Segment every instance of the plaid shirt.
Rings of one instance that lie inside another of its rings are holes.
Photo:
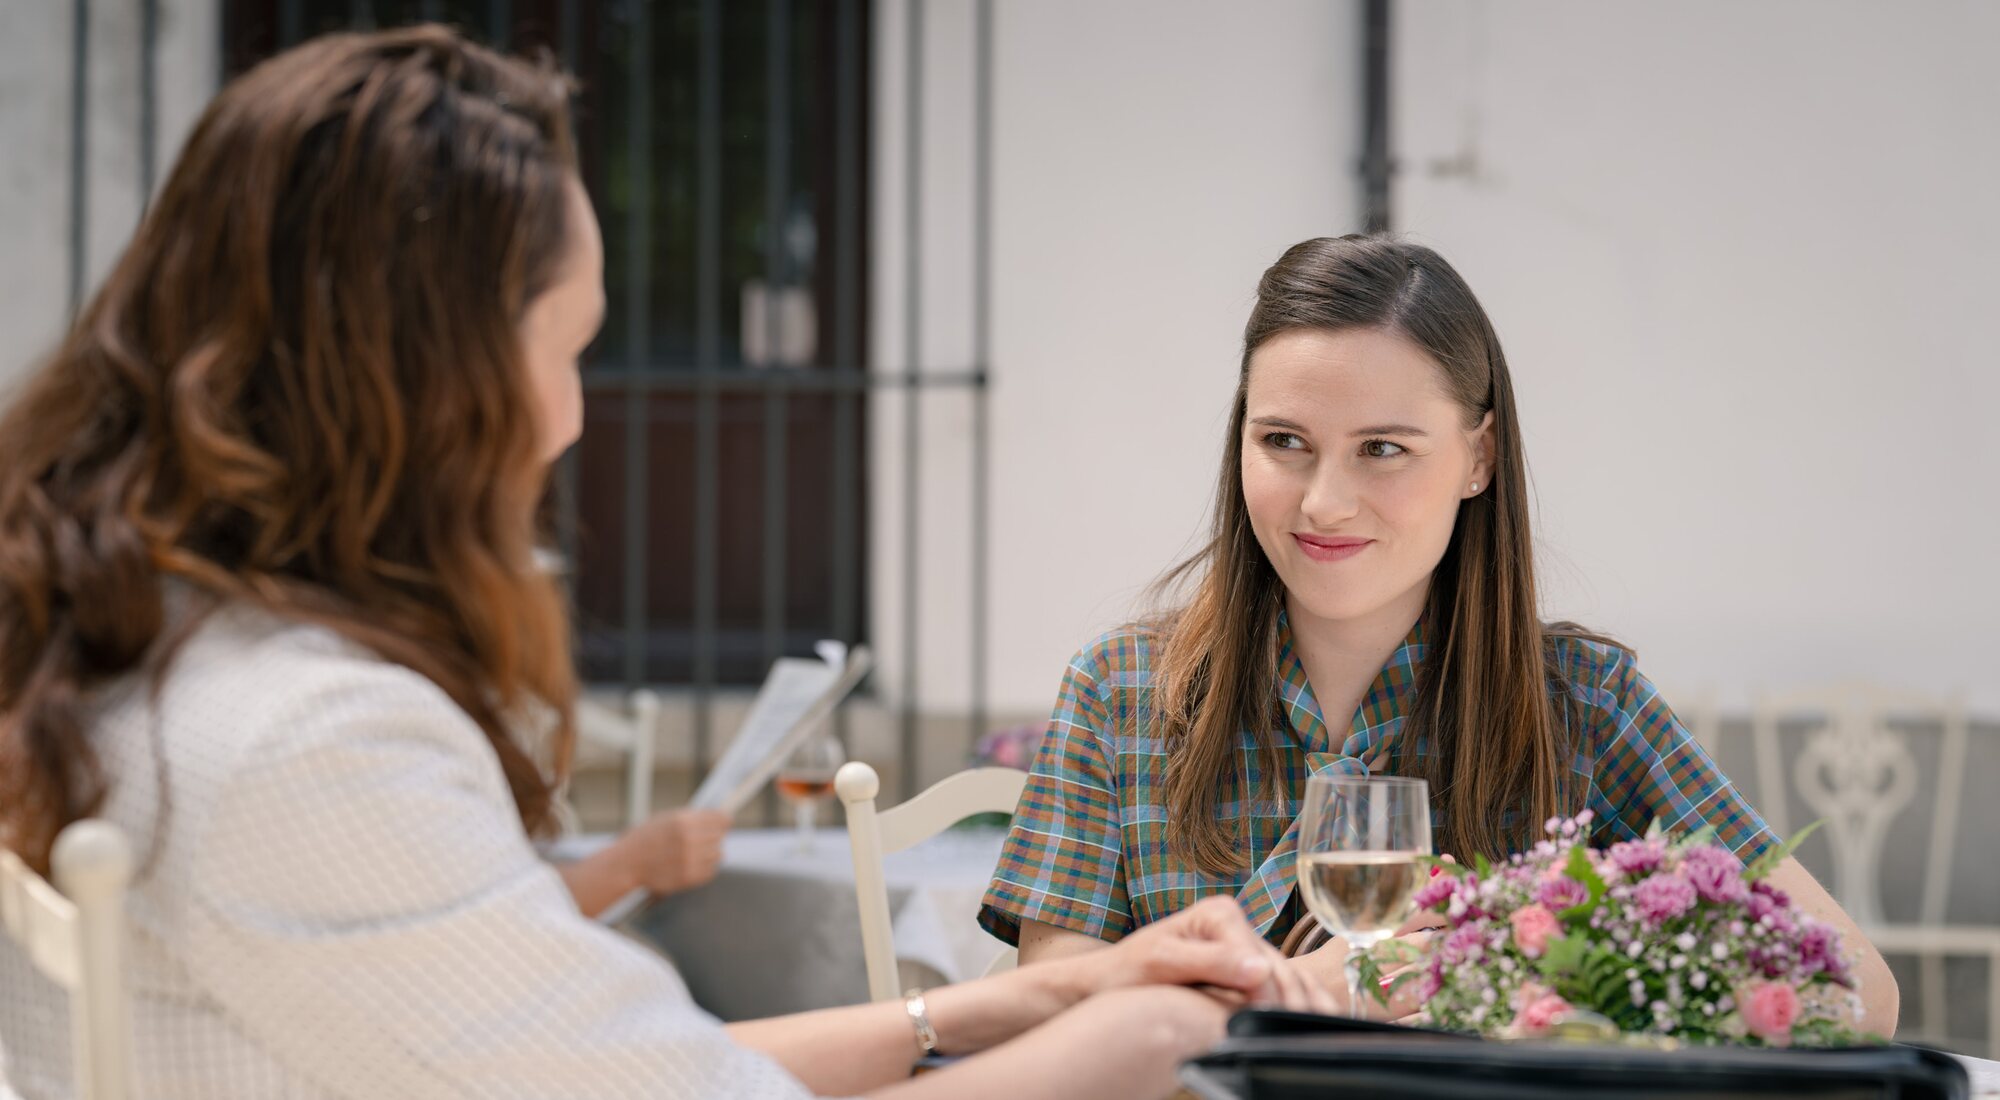
[[[1275,802],[1255,799],[1261,776],[1254,731],[1240,731],[1245,783],[1217,803],[1220,816],[1245,822],[1247,869],[1226,875],[1207,874],[1168,852],[1164,795],[1168,751],[1141,707],[1151,685],[1151,634],[1131,628],[1103,635],[1072,660],[979,916],[980,925],[1004,941],[1018,943],[1020,921],[1030,919],[1111,941],[1218,892],[1236,895],[1253,925],[1277,943],[1296,919],[1287,904],[1294,886],[1296,826],[1307,776],[1325,771],[1363,774],[1386,767],[1397,744],[1425,648],[1421,622],[1391,656],[1355,712],[1345,740],[1335,746],[1292,644],[1288,621],[1280,614],[1277,691],[1288,723],[1275,740],[1280,771]],[[1723,844],[1748,861],[1776,842],[1763,821],[1687,732],[1625,651],[1587,641],[1558,637],[1554,649],[1579,713],[1589,725],[1577,739],[1572,769],[1586,789],[1598,844],[1641,837],[1655,819],[1682,830],[1713,823]]]

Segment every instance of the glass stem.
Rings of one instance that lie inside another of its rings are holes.
[[[798,848],[802,851],[808,851],[812,848],[814,820],[814,799],[799,799],[795,805],[795,817],[797,829]]]

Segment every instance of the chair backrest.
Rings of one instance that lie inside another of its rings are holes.
[[[580,700],[577,710],[577,731],[579,738],[623,753],[625,758],[626,800],[625,827],[631,828],[652,815],[658,721],[662,701],[654,691],[641,688],[627,696],[625,712],[588,699]]]
[[[74,1093],[78,1100],[123,1100],[132,1095],[130,1013],[124,966],[125,899],[132,872],[131,847],[122,832],[106,821],[86,820],[69,825],[58,837],[51,856],[54,885],[37,874],[13,852],[0,849],[0,923],[37,970],[66,991],[70,998]]]
[[[1898,720],[1915,720],[1940,727],[1934,798],[1930,799],[1929,850],[1923,867],[1917,922],[1930,926],[1945,923],[1966,769],[1968,721],[1963,699],[1941,699],[1857,683],[1759,697],[1753,712],[1752,732],[1759,787],[1759,807],[1773,831],[1782,836],[1792,831],[1792,795],[1795,790],[1810,819],[1820,820],[1834,858],[1830,892],[1863,927],[1884,924],[1882,862],[1891,823],[1915,800],[1923,772],[1906,734],[1895,727]],[[1781,729],[1804,727],[1804,740],[1788,762],[1780,742]]]
[[[878,812],[874,804],[881,785],[877,773],[868,765],[857,761],[844,764],[836,774],[835,789],[845,808],[855,874],[861,931],[871,999],[879,1002],[898,998],[896,961],[883,858],[888,853],[904,850],[975,814],[1014,811],[1024,787],[1027,773],[1009,768],[980,768],[954,774],[892,809]]]

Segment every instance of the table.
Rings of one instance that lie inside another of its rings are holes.
[[[2000,1097],[2000,1062],[1954,1055],[1964,1065],[1971,1079],[1971,1095],[1977,1100],[1993,1100]]]
[[[864,1002],[868,997],[850,849],[844,829],[818,829],[811,852],[799,852],[793,829],[735,830],[726,837],[718,879],[701,888],[654,901],[624,921],[621,928],[664,953],[679,970],[697,1003],[727,1022]],[[976,926],[977,908],[997,863],[1004,832],[997,830],[953,830],[885,859],[895,942],[906,985],[931,986],[978,977],[1007,947]]]

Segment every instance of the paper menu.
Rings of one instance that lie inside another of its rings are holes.
[[[740,730],[689,801],[691,807],[736,813],[776,774],[785,760],[859,683],[872,668],[872,654],[865,646],[849,650],[838,642],[820,642],[816,648],[820,659],[782,658],[774,662]]]

